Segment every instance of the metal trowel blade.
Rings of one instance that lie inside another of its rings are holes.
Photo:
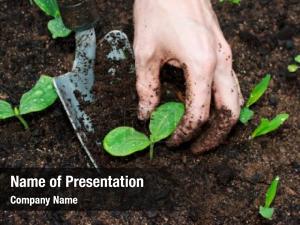
[[[54,85],[66,112],[79,140],[89,159],[93,166],[97,169],[102,168],[97,161],[99,157],[100,152],[88,148],[88,143],[92,142],[97,143],[97,140],[89,140],[89,133],[94,133],[94,127],[90,118],[84,110],[81,104],[91,104],[93,101],[93,97],[92,90],[94,82],[94,69],[96,50],[96,37],[94,29],[88,30],[76,33],[76,53],[72,71],[68,73],[55,78],[54,81]],[[132,52],[130,43],[126,35],[120,31],[111,31],[101,40],[108,42],[111,46],[112,51],[106,56],[109,58],[111,57],[117,60],[122,60],[125,55],[123,51],[128,50]],[[116,44],[122,42],[122,48],[118,48]]]

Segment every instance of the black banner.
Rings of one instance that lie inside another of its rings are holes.
[[[93,169],[0,169],[0,209],[3,210],[135,210],[158,209],[171,210],[175,208],[178,202],[182,202],[188,198],[184,190],[182,181],[179,179],[181,172],[171,173],[164,169],[151,169],[147,170],[143,169],[117,169],[109,170],[103,169],[99,172]]]

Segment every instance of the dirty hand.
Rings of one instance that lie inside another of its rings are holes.
[[[217,112],[215,118],[209,122],[209,129],[195,141],[192,147],[194,153],[204,152],[217,146],[224,139],[238,119],[243,100],[235,73],[232,69],[232,56],[230,47],[224,37],[212,7],[210,0],[135,0],[134,12],[135,32],[134,48],[136,60],[137,80],[137,89],[139,97],[139,119],[144,120],[148,119],[151,113],[160,102],[160,82],[159,78],[160,68],[167,63],[183,69],[185,74],[186,84],[186,112],[176,131],[167,143],[172,146],[176,146],[193,138],[199,133],[200,128],[209,118],[211,99],[211,95],[214,96]]]

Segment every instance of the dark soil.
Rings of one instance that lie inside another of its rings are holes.
[[[106,167],[168,167],[172,170],[185,168],[193,171],[193,176],[187,182],[191,197],[197,199],[197,204],[180,208],[171,213],[162,211],[114,212],[1,212],[0,217],[1,224],[166,224],[276,224],[287,225],[300,224],[300,199],[299,194],[300,174],[300,89],[300,73],[291,74],[287,72],[287,66],[300,51],[300,5],[298,0],[275,0],[243,1],[240,6],[223,5],[214,0],[215,9],[226,37],[233,49],[235,70],[238,74],[243,95],[247,97],[254,85],[267,73],[271,73],[272,79],[270,87],[265,95],[253,108],[256,112],[253,120],[246,126],[239,124],[235,127],[224,144],[213,151],[196,156],[191,153],[188,145],[173,150],[168,149],[163,142],[156,147],[154,160],[150,163],[147,151],[124,159],[115,159],[100,151],[98,156]],[[46,26],[48,18],[26,0],[1,0],[0,21],[1,28],[0,45],[0,99],[5,99],[17,105],[22,94],[32,87],[41,74],[55,76],[66,73],[71,67],[74,55],[75,44],[73,36],[65,39],[52,40]],[[25,117],[30,125],[30,131],[25,131],[16,119],[0,122],[0,167],[86,167],[88,162],[74,133],[61,104],[57,102],[50,110]],[[135,78],[126,66],[113,77],[107,72],[110,63],[103,63],[103,58],[99,57],[96,69],[97,79],[101,84],[99,97],[102,101],[97,114],[101,123],[99,134],[99,140],[110,130],[121,125],[133,126],[139,130],[146,131],[147,124],[138,121],[136,117],[137,99],[134,86]],[[132,18],[132,0],[99,1],[101,19],[97,27],[97,35],[99,39],[110,30],[120,29],[127,33],[132,42],[133,35]],[[281,177],[279,192],[274,205],[276,209],[273,221],[262,220],[258,214],[258,208],[263,202],[267,185],[276,174]],[[282,111],[290,114],[289,120],[278,131],[251,141],[247,139],[262,117],[271,118]],[[182,83],[179,76],[178,81],[173,81],[169,78],[163,79],[164,87],[164,101],[171,99],[183,100]]]

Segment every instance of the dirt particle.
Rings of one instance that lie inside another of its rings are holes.
[[[228,185],[235,176],[235,171],[231,168],[225,163],[223,163],[221,164],[216,166],[213,171],[214,171],[216,177],[219,184],[224,186]]]

